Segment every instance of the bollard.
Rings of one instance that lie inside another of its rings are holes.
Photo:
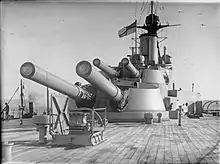
[[[47,132],[47,126],[45,125],[40,125],[38,126],[39,134],[39,143],[43,143],[42,144],[47,142],[47,136],[46,138]]]
[[[145,123],[148,124],[152,124],[153,116],[153,114],[151,113],[145,113],[144,115]]]
[[[181,126],[181,116],[182,106],[179,106],[179,112],[178,125]]]
[[[162,123],[161,122],[162,113],[157,113],[158,119],[158,123]]]
[[[49,123],[49,117],[47,116],[42,115],[40,116],[33,116],[33,123],[36,124],[36,131],[39,131],[39,143],[46,143],[47,141],[47,127],[49,126],[47,126]]]
[[[2,161],[5,162],[10,162],[11,160],[12,149],[14,144],[12,143],[5,142],[3,143],[2,144]]]

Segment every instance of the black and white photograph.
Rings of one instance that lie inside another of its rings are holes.
[[[220,4],[220,0],[81,0],[48,0],[44,1],[36,0],[6,0],[0,2],[1,14],[0,88],[1,120],[1,162],[8,164],[38,163],[49,164],[55,163],[84,164],[183,164],[220,164],[220,72]]]

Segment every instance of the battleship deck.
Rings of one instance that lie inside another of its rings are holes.
[[[109,123],[104,134],[106,141],[96,146],[80,147],[51,147],[50,144],[45,145],[41,145],[37,143],[38,133],[30,120],[25,120],[24,125],[20,126],[18,120],[3,121],[3,141],[8,141],[14,143],[12,154],[12,161],[24,163],[78,163],[113,163],[117,164],[130,163],[180,163],[220,163],[220,147],[219,143],[220,139],[220,121],[219,117],[206,116],[199,119],[191,119],[183,117],[182,122],[182,126],[177,126],[177,120],[164,121],[161,123],[154,123],[150,125],[146,125],[142,123]]]

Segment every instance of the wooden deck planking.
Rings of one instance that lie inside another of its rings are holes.
[[[120,157],[118,157],[118,161],[119,161],[125,156],[129,149],[133,144],[134,143],[131,143],[131,140],[133,140],[132,142],[134,142],[136,138],[135,136],[134,138],[135,133],[136,133],[142,128],[140,127],[139,127],[135,129],[134,130],[134,126],[133,128],[126,132],[129,132],[123,136],[122,138],[117,140],[117,139],[113,142],[110,148],[111,148],[107,153],[106,151],[106,155],[101,155],[99,159],[99,157],[97,157],[96,162],[100,162],[102,163],[106,161],[111,162],[115,159],[116,159],[119,154],[120,154]],[[129,139],[129,134],[130,132],[131,137]],[[124,131],[126,129],[120,129]]]
[[[111,142],[108,141],[115,140],[116,140],[123,136],[122,134],[118,132],[117,134],[117,132],[119,129],[112,128],[114,132],[114,130],[116,131],[116,135],[108,134],[111,133],[112,133],[112,131],[108,132],[105,132],[107,133],[103,135],[106,135],[111,136],[105,141],[107,142],[106,145],[101,144],[96,146],[97,148],[94,150],[90,149],[92,150],[86,151],[86,153],[76,154],[76,158],[75,158],[76,160],[83,159],[84,162],[91,160],[87,157],[90,157],[90,159],[92,155],[92,159],[91,161],[95,162],[97,158],[98,159],[101,156],[99,155],[103,153],[101,152],[100,151],[100,150],[106,148],[104,147],[108,147],[108,149],[111,149],[111,144],[112,146]],[[71,162],[75,159],[73,158],[73,159],[69,161],[67,162]]]
[[[2,138],[4,140],[15,140],[19,138],[20,139],[27,139],[27,136],[31,136],[29,135],[35,136],[39,134],[37,132],[35,133],[34,134],[32,130],[31,132],[27,132],[17,133],[9,132],[11,133],[6,133],[6,135],[3,131]],[[38,139],[36,137],[33,139]]]
[[[150,142],[152,138],[152,134],[154,130],[154,127],[151,125],[147,126],[145,126],[144,131],[141,135],[142,135],[142,138],[143,142],[139,142],[137,146],[138,149],[137,150],[132,157],[131,161],[129,162],[131,163],[135,163],[135,162],[139,163],[143,163],[146,159],[146,156],[149,154],[146,154],[146,149],[150,147],[149,145],[149,141]],[[147,144],[142,144],[145,143]]]
[[[209,158],[207,161],[207,158],[204,158],[207,154],[207,153],[211,153],[210,150],[211,152],[213,148],[216,144],[217,141],[218,143],[219,137],[219,131],[215,129],[212,128],[214,127],[210,127],[209,124],[204,124],[203,122],[203,126],[202,126],[200,131],[196,131],[196,134],[200,136],[196,137],[200,139],[199,142],[200,145],[207,146],[203,148],[205,149],[204,150],[201,156],[204,157],[203,162],[215,163],[215,161],[213,158]],[[209,131],[206,130],[209,129]],[[205,127],[207,128],[204,128]],[[209,133],[210,132],[212,133]]]
[[[63,157],[61,153],[61,157],[60,155],[59,160],[54,160],[57,162],[59,161],[64,162],[68,162],[73,163],[71,162],[78,161],[83,162],[82,160],[86,159],[85,158],[84,156],[81,156],[87,153],[90,151],[91,151],[95,150],[91,148],[93,147],[88,147],[86,148],[85,146],[85,148],[75,149],[66,150],[65,156],[64,154]],[[51,162],[53,162],[52,160]],[[83,153],[84,151],[84,154]]]
[[[194,129],[190,131],[190,133],[189,138],[190,142],[188,142],[189,147],[190,145],[191,151],[194,155],[197,161],[198,161],[200,156],[201,156],[200,149],[199,151],[198,146],[197,146],[193,143],[197,142],[195,138],[196,137],[193,133]]]
[[[197,147],[200,152],[199,159],[200,161],[200,158],[205,156],[208,151],[209,150],[214,146],[215,142],[214,140],[210,140],[209,142],[206,142],[207,138],[204,138],[201,136],[205,135],[201,133],[202,130],[199,131],[195,130],[194,131],[194,138],[196,142],[193,143],[197,146]],[[212,159],[208,159],[204,158],[203,161],[205,163],[212,163],[213,161]],[[205,127],[198,127],[202,129]],[[207,134],[206,137],[208,136]]]
[[[29,147],[25,146],[24,146],[17,145],[13,146],[13,158],[17,158],[15,157],[20,156],[23,154],[26,154],[23,152],[25,152],[36,149],[37,148],[32,147],[34,146]]]
[[[207,137],[204,137],[204,135],[200,135],[202,136],[199,136],[200,140],[200,144],[204,144],[205,142],[206,146],[204,149],[206,149],[204,152],[203,156],[206,157],[207,161],[210,163],[215,163],[215,161],[213,157],[211,156],[206,156],[213,151],[213,147],[216,145],[215,140],[211,139],[210,138],[208,134]]]
[[[142,137],[137,134],[147,133],[144,131],[143,124],[142,127],[141,127],[137,129],[137,128],[133,130],[134,132],[134,133],[130,139],[128,135],[128,142],[125,142],[124,145],[125,148],[122,151],[124,155],[120,155],[122,156],[119,158],[120,154],[117,154],[117,152],[115,152],[116,154],[116,159],[118,158],[119,160],[119,163],[128,163],[128,162],[132,157],[137,150],[137,149],[136,145],[137,143],[137,139],[141,139],[139,138]],[[117,160],[112,161],[115,163],[117,163],[118,162]],[[136,141],[136,143],[135,145],[134,141]],[[135,131],[136,130],[138,131]]]
[[[214,149],[212,154],[208,154],[210,155],[215,159],[213,160],[217,163],[220,163],[220,143],[219,141],[216,145],[215,149]]]
[[[171,125],[167,125],[166,127],[164,124],[165,134],[164,132],[165,137],[163,138],[165,138],[164,145],[165,145],[164,149],[164,153],[163,162],[166,163],[174,163],[173,158],[172,151],[170,151],[171,149],[171,143],[172,137],[171,133],[172,131],[171,127],[172,129]]]
[[[217,156],[216,150],[220,150],[220,147],[218,147],[218,142],[217,144],[212,147],[213,148],[207,149],[208,150],[204,151],[204,155],[203,153],[199,160],[200,161],[203,163],[207,162],[207,161],[212,164],[213,163],[220,163],[220,156],[218,156],[219,154]]]
[[[122,140],[115,141],[115,145],[111,152],[108,153],[107,157],[101,156],[101,159],[103,160],[97,159],[97,162],[104,162],[105,160],[106,159],[111,157],[111,161],[108,162],[118,163],[123,160],[123,159],[127,154],[130,149],[134,143],[135,139],[137,139],[137,134],[140,133],[142,128],[140,127],[134,127],[129,131],[128,130],[126,135],[122,138]],[[126,132],[126,129],[122,129],[123,131],[125,130]]]
[[[31,155],[35,154],[36,150],[37,152],[36,148],[32,147],[26,147],[28,148],[24,148],[23,151],[19,152],[21,153],[15,154],[13,152],[12,157],[13,161],[17,162],[20,161],[25,161],[28,160],[26,161],[32,160],[31,156],[27,155],[30,154]]]
[[[155,128],[152,134],[152,138],[153,142],[148,142],[147,146],[146,144],[147,149],[146,150],[148,149],[148,145],[149,147],[150,145],[147,158],[145,159],[145,163],[153,163],[155,162],[155,158],[156,158],[159,145],[161,139],[160,132],[162,128],[157,125],[156,124],[157,128]]]
[[[165,152],[166,136],[166,129],[164,125],[162,123],[162,126],[160,126],[160,130],[158,135],[162,135],[164,137],[158,137],[159,142],[157,147],[157,151],[155,157],[154,163],[161,163],[159,162],[163,161]]]
[[[193,146],[191,145],[192,141],[190,139],[184,140],[183,139],[185,136],[186,138],[186,135],[182,136],[180,133],[179,136],[180,140],[183,140],[182,146],[183,145],[185,152],[186,157],[187,155],[188,161],[188,162],[195,163],[197,160],[195,154],[194,156]]]
[[[191,162],[193,163],[196,162],[196,156],[194,154],[194,148],[192,144],[192,139],[191,141],[189,134],[191,133],[187,133],[187,127],[183,126],[181,126],[180,128],[179,126],[179,131],[177,131],[178,140],[182,142],[180,143],[182,146],[185,152],[183,153],[185,154],[184,158],[188,160],[188,163]]]
[[[65,150],[64,147],[50,148],[46,146],[31,146],[27,144],[22,144],[19,142],[29,140],[32,142],[39,137],[36,131],[17,132],[11,136],[11,131],[3,131],[4,140],[15,141],[15,144],[12,155],[13,161],[28,162],[58,162],[62,163],[66,162],[73,163],[126,163],[184,163],[194,163],[198,162],[205,163],[219,163],[219,149],[216,145],[219,141],[220,132],[219,125],[219,119],[213,119],[213,117],[206,118],[194,119],[183,118],[182,125],[181,127],[177,126],[177,120],[165,121],[159,124],[155,122],[153,125],[135,124],[126,125],[116,124],[109,124],[105,133],[107,140],[102,144],[92,147],[82,147],[74,149]]]
[[[93,153],[95,149],[93,148],[95,147],[87,147],[85,148],[81,148],[81,150],[79,151],[76,149],[64,150],[62,150],[66,152],[65,154],[61,153],[59,154],[51,160],[48,160],[48,158],[46,158],[46,161],[51,162],[55,162],[53,161],[60,162],[70,162],[72,163],[74,161],[78,161],[79,163],[80,159],[82,162],[82,159],[86,159],[86,156],[91,153]],[[115,130],[117,129],[114,127],[109,131],[107,132],[110,133]],[[97,148],[101,145],[103,145],[101,144],[99,145],[97,145],[96,148]],[[110,135],[108,135],[114,137],[116,136]],[[106,135],[105,133],[104,136]]]
[[[181,163],[180,157],[178,149],[178,145],[177,147],[178,144],[176,140],[176,131],[174,130],[176,130],[174,126],[178,126],[176,124],[174,125],[172,125],[172,138],[170,142],[171,142],[171,150],[170,151],[172,152],[173,160],[174,163]]]
[[[66,154],[66,150],[64,150],[63,146],[62,148],[58,147],[54,147],[48,148],[46,147],[44,151],[44,152],[48,152],[47,153],[43,153],[37,161],[42,162],[51,162],[53,160],[59,159],[59,157],[67,155]],[[36,154],[38,153],[36,152],[35,152]],[[56,161],[59,162],[59,161],[60,160]]]
[[[133,163],[137,162],[140,159],[141,155],[142,154],[145,147],[144,147],[143,143],[146,143],[148,139],[148,136],[150,136],[150,134],[153,130],[153,127],[151,126],[143,126],[141,133],[137,134],[137,138],[139,139],[136,143],[134,147],[135,149],[135,150],[128,163],[132,164]]]
[[[120,128],[116,130],[116,135],[110,135],[110,137],[106,139],[106,144],[103,144],[97,145],[97,149],[94,150],[89,152],[90,153],[87,153],[83,156],[81,156],[87,160],[83,160],[88,162],[90,161],[94,162],[98,159],[100,158],[101,161],[102,157],[102,156],[106,157],[109,151],[111,152],[112,148],[114,150],[116,145],[117,144],[113,143],[117,141],[122,142],[121,140],[124,140],[125,135],[123,134],[125,133],[121,133],[122,128]],[[91,160],[89,159],[92,155],[92,159]],[[106,133],[106,137],[108,134],[109,133]]]
[[[27,152],[25,156],[24,154],[24,157],[25,161],[31,161],[29,162],[39,161],[37,160],[41,159],[42,155],[47,154],[47,150],[44,148],[38,148],[37,150],[36,148],[34,152]],[[29,160],[30,159],[32,160]]]
[[[214,158],[216,162],[220,163],[220,142],[218,142],[218,143],[215,150],[213,151],[213,155],[211,154],[209,155],[215,156],[214,157]]]
[[[203,149],[207,146],[205,144],[201,144],[200,141],[200,139],[197,133],[197,130],[201,128],[197,126],[196,127],[196,123],[193,119],[193,125],[191,129],[190,130],[191,138],[193,147],[192,148],[194,149],[192,149],[194,153],[197,158],[197,162],[202,155],[203,151],[205,151],[205,149]]]

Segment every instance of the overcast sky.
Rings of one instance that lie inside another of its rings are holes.
[[[21,77],[19,71],[21,65],[26,61],[30,61],[70,82],[83,81],[76,75],[75,68],[77,63],[82,60],[87,60],[91,62],[94,58],[98,57],[107,63],[113,65],[117,65],[120,60],[131,52],[129,48],[132,45],[131,36],[122,38],[118,38],[117,33],[120,28],[133,22],[135,18],[139,20],[140,25],[144,24],[144,19],[150,6],[145,6],[146,10],[140,19],[141,4],[131,3],[64,3],[16,2],[2,4],[2,25],[3,49],[2,53],[3,69],[2,73],[3,81],[3,98],[10,98],[19,84]],[[208,3],[204,4],[196,3],[160,3],[157,11],[162,22],[168,21],[171,24],[182,24],[181,26],[169,28],[162,33],[163,36],[168,36],[168,39],[163,42],[162,46],[167,46],[168,51],[172,57],[174,67],[173,76],[177,87],[188,90],[191,90],[191,83],[194,82],[196,91],[200,92],[203,99],[220,99],[220,56],[219,52],[220,38],[220,3]],[[36,92],[40,94],[45,94],[45,88],[35,83],[25,79],[26,95],[30,92]]]

